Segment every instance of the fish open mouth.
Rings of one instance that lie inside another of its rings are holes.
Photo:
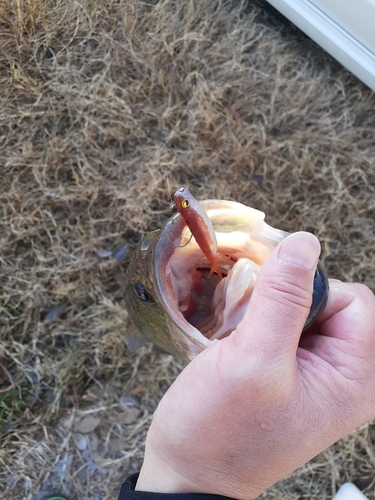
[[[265,214],[259,211],[235,202],[211,200],[201,203],[214,226],[217,240],[217,258],[223,278],[211,272],[211,266],[178,213],[171,221],[171,226],[164,229],[168,233],[169,239],[168,249],[164,248],[164,265],[159,270],[158,280],[162,285],[161,290],[165,302],[180,330],[187,330],[197,340],[203,336],[206,344],[208,340],[213,341],[221,339],[229,335],[243,318],[251,297],[261,266],[276,246],[288,233],[271,227],[264,222]]]
[[[149,234],[140,242],[126,275],[125,302],[130,317],[143,335],[168,352],[191,359],[213,343],[230,335],[242,320],[248,307],[261,267],[274,249],[288,234],[265,223],[265,213],[235,202],[218,200],[209,200],[200,203],[204,210],[212,224],[217,243],[214,252],[204,254],[189,230],[183,217],[178,213],[169,220],[163,229]],[[323,310],[328,299],[328,279],[319,261],[315,275],[311,309],[305,324],[306,330]],[[201,240],[202,232],[196,237]]]
[[[244,250],[240,251],[234,240],[227,235],[227,241],[221,242],[217,256],[219,265],[222,275],[222,279],[215,273],[211,274],[211,265],[200,253],[196,242],[189,236],[189,243],[185,243],[186,237],[182,237],[181,246],[177,248],[169,263],[170,274],[169,275],[172,291],[175,298],[177,308],[184,318],[207,338],[211,340],[220,339],[229,335],[236,327],[243,317],[247,306],[250,300],[260,268],[261,266],[245,256]],[[229,249],[229,243],[236,245]],[[238,256],[239,252],[244,256]]]

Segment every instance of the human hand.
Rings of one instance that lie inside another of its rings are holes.
[[[211,493],[243,499],[254,499],[264,490],[375,415],[375,297],[366,286],[331,280],[327,307],[312,327],[300,336],[310,309],[314,274],[320,251],[318,240],[308,233],[296,233],[284,240],[266,261],[260,273],[245,317],[232,334],[204,351],[187,366],[166,393],[155,413],[147,438],[144,462],[137,485],[136,490],[170,493]]]

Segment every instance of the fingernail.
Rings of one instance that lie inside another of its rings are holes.
[[[314,269],[317,263],[321,250],[319,241],[313,234],[305,232],[299,232],[291,235],[284,240],[279,247],[278,258],[283,261],[295,264],[296,265],[310,270]]]

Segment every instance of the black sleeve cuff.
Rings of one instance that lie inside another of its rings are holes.
[[[123,484],[119,495],[118,500],[188,500],[227,500],[230,498],[219,495],[205,494],[196,493],[192,494],[188,493],[181,494],[169,493],[156,493],[139,491],[135,491],[135,487],[139,476],[139,472],[128,477]]]

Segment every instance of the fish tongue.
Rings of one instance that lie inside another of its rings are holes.
[[[219,277],[214,275],[209,276],[210,269],[207,268],[198,267],[190,270],[192,287],[188,296],[190,303],[193,307],[190,307],[190,311],[186,313],[184,311],[181,307],[181,300],[179,305],[179,309],[184,315],[188,322],[194,326],[204,324],[207,320],[207,314],[211,318],[210,309],[211,311],[211,304],[215,290],[219,281]]]
[[[215,291],[211,305],[212,314],[207,319],[196,326],[203,335],[212,340],[222,338],[230,334],[237,326],[243,318],[252,294],[254,288],[257,275],[260,269],[258,265],[246,258],[240,258],[234,265],[226,278],[220,281]]]

